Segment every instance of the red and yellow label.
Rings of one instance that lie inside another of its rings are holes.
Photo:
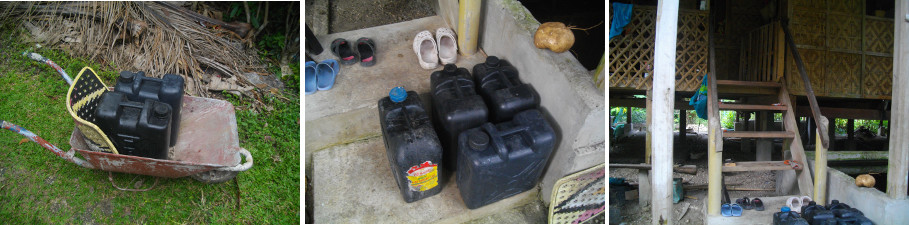
[[[434,164],[430,161],[426,161],[419,165],[411,167],[407,172],[407,176],[406,176],[410,183],[409,190],[416,191],[425,191],[433,188],[438,185],[438,175],[437,164]]]

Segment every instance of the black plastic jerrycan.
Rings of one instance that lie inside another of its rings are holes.
[[[431,73],[431,90],[434,119],[434,125],[437,129],[439,138],[443,148],[444,167],[449,170],[455,170],[457,157],[457,137],[463,131],[470,128],[478,127],[487,121],[488,111],[482,97],[476,93],[474,83],[467,69],[457,67],[453,64],[446,64],[445,69]]]
[[[117,92],[106,92],[101,95],[101,100],[95,113],[99,128],[107,134],[120,154],[160,159],[166,159],[172,131],[171,121],[172,111],[170,106],[161,102],[148,99],[142,102],[130,101],[124,94]]]
[[[184,80],[181,76],[172,74],[166,74],[161,78],[146,77],[144,72],[139,72],[135,73],[128,71],[122,71],[113,90],[122,93],[131,101],[135,101],[142,102],[149,99],[162,102],[171,106],[172,110],[172,129],[169,146],[174,146],[177,141],[177,136],[179,132],[180,119],[182,104],[182,99],[184,92]]]
[[[817,205],[815,201],[810,201],[808,204],[801,207],[802,217],[812,225],[836,225],[836,220],[834,214],[821,205]]]
[[[463,200],[469,209],[474,209],[506,198],[531,189],[534,187],[543,170],[554,147],[556,137],[553,129],[538,109],[530,109],[515,115],[513,120],[497,124],[485,123],[481,127],[470,129],[460,134],[459,139],[459,154],[456,180]]]
[[[474,66],[473,71],[474,80],[479,87],[479,93],[484,99],[490,110],[489,120],[492,122],[503,122],[509,120],[516,114],[522,111],[538,107],[540,103],[540,98],[536,91],[529,85],[521,82],[519,78],[517,69],[505,60],[501,60],[494,56],[489,56],[484,63],[481,63]]]
[[[442,148],[425,109],[418,95],[414,91],[407,92],[401,87],[396,87],[391,90],[388,97],[384,97],[378,101],[380,120],[387,155],[393,175],[405,201],[409,203],[440,193],[445,180],[439,167],[442,157]]]
[[[789,207],[782,207],[780,212],[774,213],[773,218],[773,225],[811,225],[797,213],[793,211],[791,211]]]

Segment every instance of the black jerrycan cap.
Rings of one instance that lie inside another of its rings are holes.
[[[490,56],[486,58],[485,64],[490,67],[496,67],[499,65],[499,61],[500,61],[498,57],[494,56]]]
[[[457,70],[457,66],[454,64],[447,64],[443,66],[443,71],[448,72],[456,72]]]
[[[489,136],[485,133],[476,129],[468,134],[468,144],[472,150],[480,151],[485,150],[489,143]]]
[[[165,104],[161,103],[157,103],[155,104],[154,105],[153,114],[155,118],[162,119],[167,119],[169,111],[170,111],[168,107]]]
[[[135,74],[129,71],[121,71],[118,80],[118,82],[128,83],[132,83],[134,81],[135,75]]]

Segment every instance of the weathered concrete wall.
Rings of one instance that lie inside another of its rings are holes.
[[[834,169],[828,169],[828,185],[827,189],[828,197],[828,201],[836,199],[853,207],[859,209],[870,219],[876,224],[906,224],[909,219],[909,199],[905,199],[899,200],[888,197],[886,193],[880,191],[874,188],[856,187],[854,178],[844,173]]]
[[[517,67],[522,81],[531,84],[541,97],[541,106],[554,122],[555,129],[559,135],[559,144],[550,159],[550,163],[542,179],[542,200],[548,205],[555,181],[564,176],[605,162],[605,103],[604,92],[597,89],[590,74],[570,52],[556,53],[549,50],[536,48],[533,44],[533,35],[540,24],[525,7],[515,0],[484,1],[482,19],[479,38],[479,45],[486,54],[507,60]]]

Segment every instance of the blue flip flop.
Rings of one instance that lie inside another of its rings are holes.
[[[340,69],[340,65],[336,60],[332,59],[328,59],[321,62],[316,66],[317,70],[317,75],[316,73],[317,81],[317,86],[318,90],[328,90],[332,88],[334,84],[336,76],[339,74]]]
[[[737,217],[741,216],[743,212],[743,207],[735,203],[731,203],[733,204],[730,204],[731,212],[732,216]]]
[[[727,203],[723,203],[721,206],[721,215],[725,217],[730,217],[734,214],[732,214],[732,209],[731,205]]]
[[[315,93],[317,90],[317,86],[316,77],[317,71],[316,67],[317,63],[313,61],[306,61],[305,64],[305,95],[309,95]]]

